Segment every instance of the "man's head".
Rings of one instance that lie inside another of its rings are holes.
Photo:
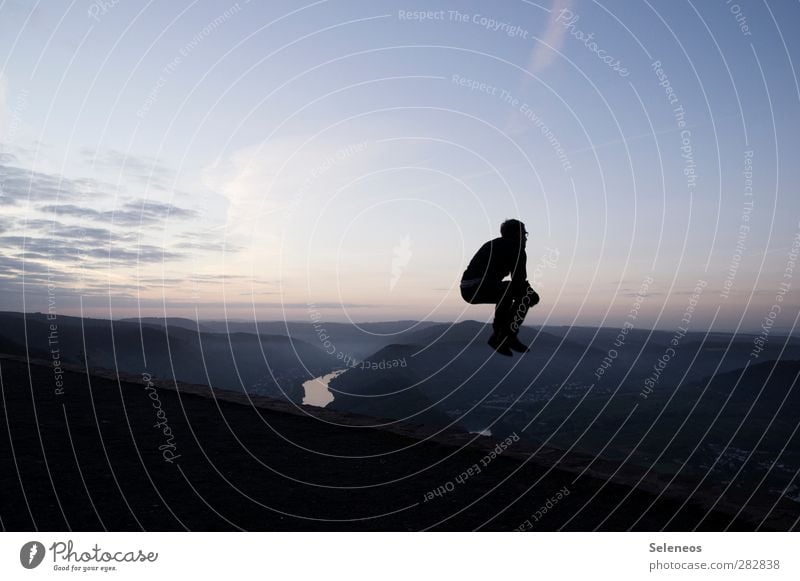
[[[508,219],[501,224],[500,230],[502,238],[520,242],[524,245],[528,234],[523,223],[521,221],[514,219]]]

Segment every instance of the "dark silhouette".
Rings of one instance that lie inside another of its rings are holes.
[[[529,308],[539,303],[539,296],[527,281],[525,244],[528,234],[523,223],[513,218],[501,223],[501,237],[486,242],[473,257],[463,274],[460,287],[462,297],[470,304],[496,304],[493,326],[493,333],[488,342],[497,352],[507,356],[513,356],[512,351],[528,352],[529,348],[518,340],[517,335]],[[511,281],[502,280],[510,274]]]

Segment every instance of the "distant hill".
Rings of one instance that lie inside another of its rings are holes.
[[[765,362],[677,386],[664,384],[643,401],[614,441],[615,448],[632,450],[630,462],[645,466],[654,471],[696,480],[700,487],[713,484],[724,490],[726,499],[743,503],[761,491],[781,492],[793,483],[800,468],[800,457],[797,410],[800,405],[800,360]],[[622,408],[599,418],[595,425],[595,440],[603,440],[604,434],[616,433],[627,414]]]
[[[331,405],[336,409],[415,421],[409,411],[430,415],[429,407],[438,412],[438,425],[455,425],[468,430],[480,430],[503,412],[488,415],[478,406],[487,400],[506,399],[510,402],[533,392],[536,385],[556,385],[569,379],[582,380],[588,368],[594,369],[602,359],[603,353],[534,329],[522,328],[519,338],[532,347],[530,353],[509,358],[496,354],[486,343],[490,327],[473,321],[452,325],[438,325],[407,336],[412,345],[390,345],[369,356],[366,361],[378,364],[402,360],[406,365],[372,369],[354,368],[332,380],[329,387],[336,397]],[[512,428],[508,418],[494,429],[499,433],[509,433]]]
[[[800,360],[765,362],[711,377],[689,386],[695,393],[693,399],[703,397],[704,409],[714,409],[720,412],[706,439],[723,448],[730,440],[730,446],[740,449],[759,451],[773,459],[778,451],[788,448],[784,453],[783,463],[800,468],[800,450],[791,444],[798,426],[798,410],[800,406]]]
[[[134,322],[72,317],[61,315],[51,321],[43,314],[0,313],[0,340],[9,353],[24,353],[25,341],[33,354],[49,359],[54,355],[66,362],[121,371],[136,374],[147,372],[154,376],[211,385],[216,388],[251,392],[302,401],[302,382],[327,371],[330,366],[330,358],[318,348],[305,342],[278,335],[256,335],[245,333],[224,334],[192,330],[179,325],[164,326],[156,324],[140,325]]]
[[[143,317],[141,318],[123,318],[118,320],[124,322],[141,323],[142,325],[176,327],[192,330],[196,330],[213,332],[215,330],[209,327],[203,322],[199,322],[192,319],[177,317],[169,317],[165,318],[159,317]]]
[[[756,405],[760,402],[769,403],[776,406],[786,398],[784,407],[795,410],[800,409],[800,386],[797,381],[800,377],[800,360],[766,361],[733,371],[716,375],[696,384],[696,389],[708,384],[710,394],[720,397],[730,397],[730,401],[738,405]]]
[[[400,366],[419,350],[419,346],[391,345],[380,350],[367,360],[363,362],[364,368],[358,367],[350,369],[329,384],[329,388],[334,396],[333,402],[326,408],[394,420],[444,427],[454,423],[442,410],[438,409],[422,387],[412,385],[415,374]],[[390,375],[385,368],[372,369],[373,362],[376,366],[385,365],[392,365]],[[399,390],[403,392],[390,394],[387,392]]]
[[[417,331],[439,324],[425,321],[396,321],[352,324],[348,323],[281,321],[249,322],[208,320],[199,322],[201,331],[220,333],[238,333],[284,335],[296,340],[305,342],[331,354],[331,363],[335,364],[337,354],[362,359],[384,346],[392,343],[407,342],[406,337]],[[189,319],[169,318],[166,325],[196,330],[199,323]],[[142,324],[164,326],[164,318],[142,318]],[[124,319],[135,323],[138,319]]]

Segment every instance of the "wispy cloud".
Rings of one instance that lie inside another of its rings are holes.
[[[7,80],[4,74],[0,71],[0,134],[5,134],[5,126],[7,122],[8,114],[7,98],[8,86]]]
[[[317,309],[365,309],[382,308],[388,306],[383,304],[379,304],[336,302],[317,302],[312,305]],[[267,302],[259,301],[259,306],[267,308],[308,309],[310,304],[303,302]]]
[[[0,183],[4,204],[15,204],[19,202],[29,200],[33,202],[72,202],[80,200],[94,199],[101,196],[104,192],[113,191],[113,186],[91,179],[70,179],[62,175],[45,173],[13,165],[17,158],[11,154],[6,154],[0,161]]]
[[[198,217],[199,213],[194,210],[179,207],[175,205],[151,200],[137,199],[123,203],[119,209],[111,210],[97,210],[92,207],[82,206],[71,204],[53,204],[43,205],[39,207],[41,211],[59,216],[70,216],[105,223],[112,223],[116,225],[132,227],[149,226],[174,219],[188,219]]]
[[[566,29],[557,19],[563,10],[570,10],[572,7],[572,0],[552,0],[551,9],[546,29],[541,36],[541,41],[536,43],[532,51],[529,63],[528,70],[534,73],[540,73],[555,60],[557,53],[563,45]]]
[[[175,238],[180,240],[173,245],[176,248],[199,251],[212,252],[236,253],[244,251],[245,247],[220,236],[218,232],[216,236],[209,236],[208,231],[200,230],[202,231],[189,231],[176,234]]]
[[[152,157],[123,152],[109,148],[98,150],[83,148],[81,153],[85,161],[94,168],[102,172],[107,172],[119,180],[141,184],[165,190],[169,189],[175,178],[175,172]]]
[[[95,179],[75,178],[20,167],[16,156],[8,152],[0,158],[0,192],[3,202],[0,215],[0,293],[40,292],[44,285],[57,284],[64,295],[79,289],[82,294],[103,290],[115,292],[138,287],[131,273],[153,265],[185,261],[219,248],[212,237],[198,230],[199,212],[163,201],[120,195],[116,186]],[[163,229],[160,243],[155,243],[154,228]],[[225,252],[236,252],[238,248],[227,244]],[[109,203],[119,204],[117,208],[108,208]],[[176,289],[185,290],[186,286],[176,285]]]
[[[355,143],[345,137],[340,141],[330,138],[319,138],[309,142],[299,137],[283,137],[239,149],[225,159],[207,168],[204,173],[204,186],[222,194],[227,202],[227,213],[224,228],[226,235],[249,244],[265,244],[292,211],[307,206],[313,198],[323,192],[328,194],[363,173],[371,152],[366,141]]]

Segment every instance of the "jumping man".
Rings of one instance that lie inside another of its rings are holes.
[[[536,305],[539,301],[539,295],[532,289],[527,280],[525,247],[528,234],[523,223],[512,218],[502,223],[500,230],[502,236],[491,240],[482,245],[470,262],[462,277],[460,288],[463,299],[471,304],[496,304],[493,326],[493,333],[488,342],[491,347],[503,355],[512,356],[512,350],[527,353],[530,349],[517,339],[517,335],[529,307]],[[511,281],[502,280],[510,274]]]

